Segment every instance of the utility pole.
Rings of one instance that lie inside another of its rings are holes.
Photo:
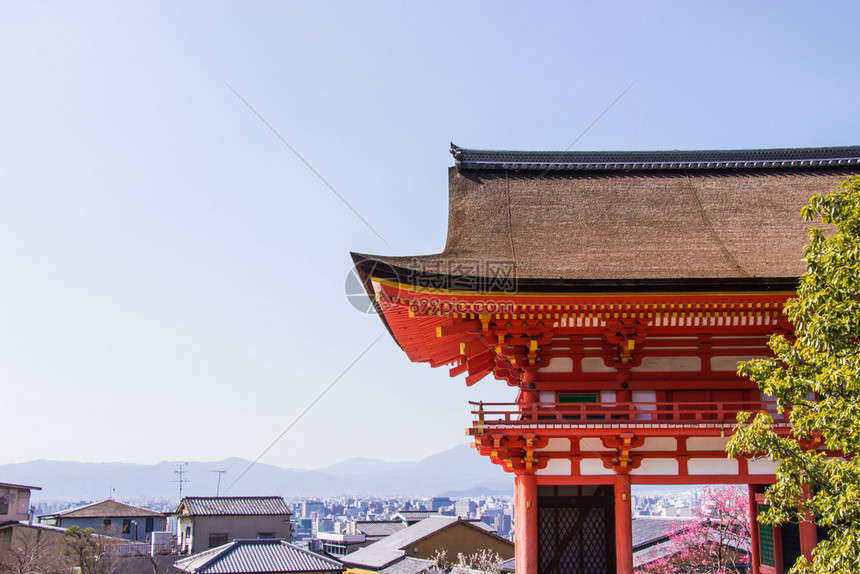
[[[220,495],[220,484],[221,476],[226,473],[226,470],[209,470],[209,472],[217,473],[218,475],[217,487],[216,492],[216,497]]]
[[[179,482],[179,498],[181,503],[182,498],[183,486],[184,483],[189,481],[189,479],[183,476],[189,472],[183,468],[189,464],[186,462],[177,463],[180,469],[174,470],[174,474],[179,476],[179,478],[170,482]]]

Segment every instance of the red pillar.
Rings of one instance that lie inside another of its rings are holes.
[[[614,486],[615,499],[616,561],[617,574],[633,574],[632,529],[632,508],[630,479],[628,475],[616,474]]]
[[[533,371],[527,371],[523,373],[523,381],[528,384],[521,386],[521,394],[519,400],[521,404],[520,411],[525,419],[532,419],[536,417],[536,408],[541,402],[539,393],[535,389],[535,382],[537,379],[537,373]]]
[[[803,521],[799,525],[799,530],[801,551],[804,557],[811,563],[813,559],[812,552],[817,544],[817,530],[815,524]]]
[[[753,574],[760,574],[760,565],[761,561],[760,552],[760,538],[758,520],[758,504],[756,500],[756,485],[748,485],[750,512],[751,544],[751,556],[750,554],[751,569]]]
[[[799,525],[799,532],[801,551],[804,557],[811,563],[813,559],[812,552],[817,544],[817,531],[813,516],[809,513],[805,513],[804,518]],[[804,491],[805,497],[811,497],[811,493],[808,487],[804,486]]]
[[[775,525],[773,526],[774,548],[774,561],[776,574],[784,574],[783,554],[782,539],[782,531],[780,526]]]
[[[535,475],[517,475],[515,479],[515,519],[516,523],[515,538],[515,566],[517,574],[537,574],[538,570],[537,539],[537,483]]]

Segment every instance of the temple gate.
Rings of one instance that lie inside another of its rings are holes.
[[[766,411],[784,422],[773,401],[735,371],[740,360],[770,356],[767,336],[792,331],[781,310],[805,270],[802,254],[808,230],[798,213],[812,195],[835,189],[844,177],[858,172],[860,147],[676,152],[510,152],[471,150],[451,146],[456,165],[450,171],[448,241],[442,254],[407,258],[353,254],[356,267],[386,327],[411,360],[445,368],[471,385],[490,375],[517,390],[512,403],[473,403],[471,435],[477,450],[515,478],[516,566],[518,574],[633,572],[631,484],[748,484],[753,519],[762,503],[764,487],[774,481],[775,465],[766,459],[727,458],[725,450],[739,411]],[[814,524],[780,529],[753,525],[752,563],[754,573],[780,574],[799,553],[809,554],[817,541]]]

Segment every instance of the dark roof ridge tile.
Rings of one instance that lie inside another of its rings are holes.
[[[860,164],[860,146],[703,150],[607,151],[550,151],[486,150],[462,148],[451,143],[451,152],[458,168],[470,170],[532,170],[537,171],[664,170],[777,169],[785,168],[794,169],[825,168]]]

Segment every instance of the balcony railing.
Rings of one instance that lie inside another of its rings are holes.
[[[494,403],[470,402],[476,426],[514,425],[533,426],[560,424],[571,425],[613,425],[694,424],[706,424],[735,425],[737,412],[769,412],[775,421],[784,420],[785,415],[777,412],[775,403],[755,401],[729,402],[714,401],[697,402],[641,402],[619,403]]]
[[[150,542],[132,542],[126,543],[106,544],[103,550],[106,555],[114,557],[129,557],[155,555],[166,555],[178,553],[178,548],[173,540],[165,542],[157,542],[154,544]]]

